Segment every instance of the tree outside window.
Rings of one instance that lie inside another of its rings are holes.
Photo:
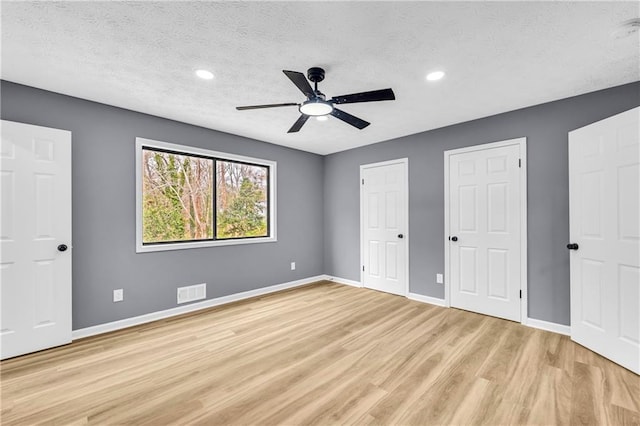
[[[209,240],[237,239],[269,236],[269,167],[233,161],[143,147],[142,154],[142,244],[149,244]]]
[[[267,205],[267,197],[268,167],[226,161],[217,160],[216,165],[216,238],[220,239],[229,238],[264,237],[268,235]]]

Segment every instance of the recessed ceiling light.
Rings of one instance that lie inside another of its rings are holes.
[[[427,73],[426,79],[429,81],[435,81],[439,80],[443,78],[445,74],[443,71],[435,71],[428,74]]]
[[[328,120],[328,116],[327,115],[324,115],[320,116],[316,116],[316,119],[319,121],[326,121]]]
[[[210,72],[210,71],[202,69],[200,69],[196,71],[196,75],[201,78],[207,80],[213,79],[214,77],[213,73]]]

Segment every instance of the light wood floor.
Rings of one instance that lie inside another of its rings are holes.
[[[640,423],[640,377],[575,344],[568,337],[523,326],[512,322],[453,309],[445,309],[378,292],[326,282],[81,340],[64,347],[1,362],[1,425],[60,424],[185,424],[232,425],[394,424],[401,425],[461,424],[580,424],[623,425]]]

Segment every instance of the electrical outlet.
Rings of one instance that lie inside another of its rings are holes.
[[[436,283],[441,284],[443,284],[443,274],[439,273],[437,273],[436,276]]]
[[[118,302],[123,301],[124,296],[123,295],[123,289],[115,289],[117,290],[113,290],[113,302]]]
[[[295,270],[296,268],[296,264],[295,262],[291,262],[291,270]]]

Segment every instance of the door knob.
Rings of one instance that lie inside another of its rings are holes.
[[[398,236],[397,237],[401,239],[404,237],[403,234],[398,234]]]
[[[572,250],[577,250],[579,249],[579,245],[575,243],[569,243],[571,244],[567,244],[567,249]]]
[[[68,246],[64,244],[61,244],[57,246],[57,250],[61,252],[63,252],[67,250],[68,248]]]
[[[458,237],[456,236],[452,236],[454,237],[450,237],[450,240],[454,242],[458,241]]]

